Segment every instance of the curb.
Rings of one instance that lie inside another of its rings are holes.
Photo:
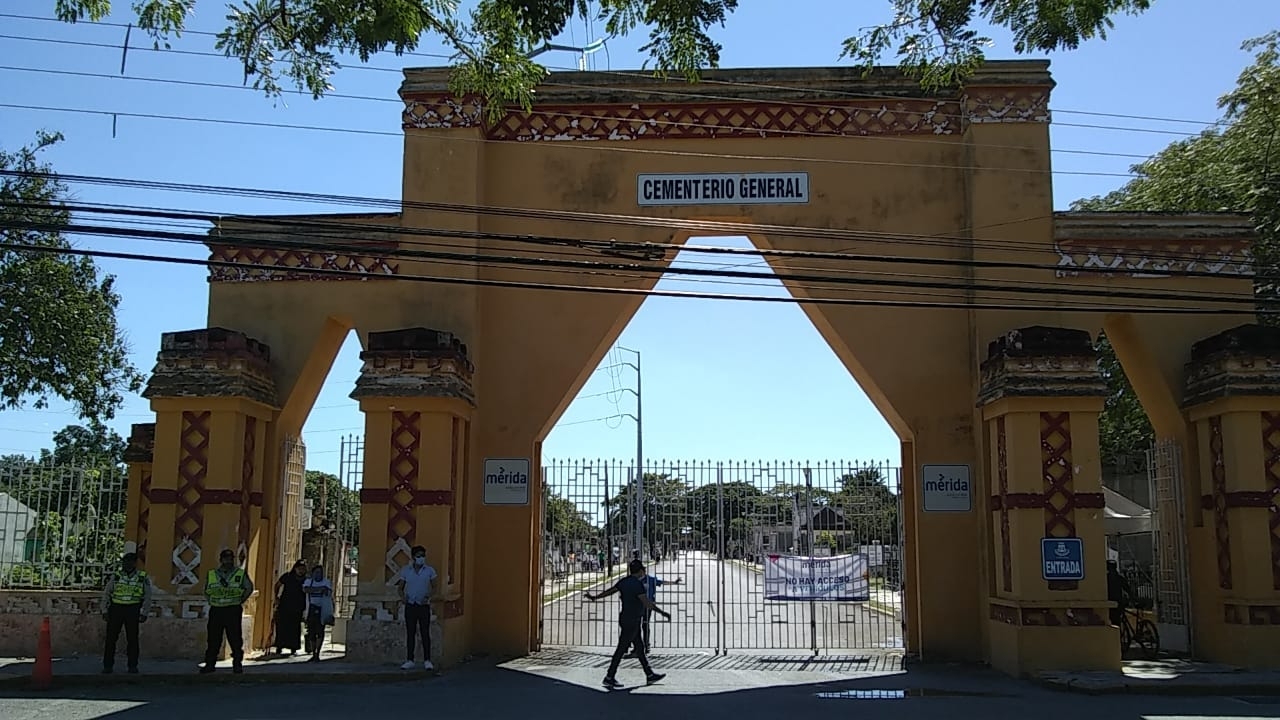
[[[610,583],[625,577],[625,573],[621,573],[581,587],[577,589],[566,592],[562,595],[553,598],[549,600],[543,600],[541,604],[544,607],[565,600],[574,596]]]
[[[347,684],[405,682],[419,681],[441,677],[440,672],[386,671],[367,672],[291,673],[247,673],[237,675],[221,668],[216,673],[204,675],[194,671],[188,674],[129,675],[125,674],[71,674],[54,677],[51,687],[45,690],[37,690],[31,687],[31,678],[27,676],[0,677],[0,689],[13,689],[41,692],[67,687],[160,685],[243,684]]]
[[[1244,683],[1236,685],[1182,683],[1178,684],[1162,683],[1158,681],[1137,681],[1138,684],[1115,684],[1092,687],[1087,683],[1034,679],[1033,683],[1052,691],[1081,695],[1096,696],[1119,695],[1164,695],[1216,697],[1248,695],[1273,697],[1280,696],[1280,686],[1274,683]]]

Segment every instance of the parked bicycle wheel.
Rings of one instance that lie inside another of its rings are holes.
[[[1154,622],[1141,618],[1136,624],[1135,635],[1132,639],[1139,647],[1146,659],[1153,659],[1159,654],[1160,644],[1158,630]]]

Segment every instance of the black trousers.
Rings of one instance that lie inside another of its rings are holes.
[[[429,605],[405,604],[404,609],[406,632],[407,660],[413,663],[415,652],[415,638],[420,635],[423,646],[423,656],[425,661],[431,661],[431,644],[430,633],[431,611]]]
[[[650,625],[653,612],[647,611],[641,625],[641,639],[646,653],[651,652],[650,633]]]
[[[613,679],[621,662],[630,647],[633,651],[647,677],[654,674],[653,670],[648,661],[641,636],[643,620],[620,620],[619,625],[620,630],[618,643],[605,676]]]
[[[129,668],[137,668],[139,659],[139,623],[141,604],[122,605],[113,603],[108,607],[106,634],[103,659],[103,669],[113,669],[119,633],[123,628],[126,638],[126,650]]]
[[[309,608],[306,619],[307,638],[307,647],[314,657],[319,657],[325,634],[325,626],[322,619],[320,607],[313,606]]]
[[[224,637],[230,647],[234,666],[239,667],[243,662],[243,645],[241,619],[242,615],[241,605],[226,607],[209,607],[207,630],[208,639],[205,655],[205,665],[212,668],[216,662]]]

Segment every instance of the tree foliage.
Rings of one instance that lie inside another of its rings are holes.
[[[111,276],[102,277],[91,258],[61,254],[0,248],[0,409],[18,408],[28,401],[38,408],[46,407],[53,396],[70,402],[81,416],[98,422],[110,419],[123,402],[123,392],[135,392],[142,386],[142,377],[128,360],[128,347],[115,315],[120,301]],[[68,249],[71,245],[59,230],[70,219],[63,203],[68,190],[39,159],[40,153],[61,140],[61,134],[40,133],[34,143],[11,153],[0,150],[0,170],[21,173],[0,175],[0,231],[4,244]]]
[[[645,66],[662,78],[672,73],[695,81],[701,69],[718,67],[722,46],[711,35],[737,9],[738,0],[495,0],[481,0],[464,17],[456,0],[243,0],[228,7],[227,26],[217,36],[215,47],[242,64],[246,81],[274,97],[290,84],[318,98],[328,91],[341,53],[366,61],[379,52],[405,53],[416,50],[423,35],[438,36],[453,53],[453,90],[484,94],[495,113],[505,104],[529,105],[534,88],[548,70],[528,58],[533,49],[564,32],[572,20],[590,18],[602,23],[608,37],[624,36],[641,29],[648,31]],[[982,62],[992,41],[971,28],[979,20],[1011,31],[1018,54],[1074,49],[1091,38],[1105,38],[1115,15],[1147,11],[1149,0],[886,0],[894,15],[890,23],[864,28],[844,42],[841,55],[866,69],[895,54],[901,67],[928,85],[953,84]],[[137,0],[137,25],[150,34],[158,47],[182,32],[196,0]],[[55,0],[55,14],[64,21],[99,20],[111,12],[111,0]],[[866,8],[854,3],[850,15]]]
[[[126,514],[127,470],[122,459],[126,440],[102,426],[85,427],[72,425],[55,434],[53,447],[42,450],[38,459],[14,455],[0,457],[0,516],[6,529],[22,538],[8,537],[0,549],[0,586],[43,588],[99,588],[105,572],[114,568],[123,551]]]
[[[345,488],[338,477],[330,473],[308,470],[304,476],[304,498],[313,502],[313,513],[317,513],[334,526],[344,541],[356,546],[359,541],[360,504],[359,493],[353,489]]]
[[[1174,142],[1155,155],[1130,169],[1137,176],[1113,192],[1073,202],[1073,210],[1100,211],[1250,212],[1258,235],[1253,250],[1256,269],[1255,290],[1260,308],[1273,311],[1280,307],[1280,188],[1280,141],[1275,120],[1280,109],[1280,33],[1273,32],[1245,42],[1242,49],[1254,52],[1253,62],[1240,73],[1235,88],[1221,97],[1218,104],[1224,113],[1218,124],[1193,137]],[[1100,424],[1103,461],[1122,464],[1148,447],[1153,438],[1152,429],[1122,371],[1111,347],[1104,337],[1099,344],[1103,372],[1107,377],[1109,396]],[[1262,322],[1274,322],[1274,315],[1263,314]]]

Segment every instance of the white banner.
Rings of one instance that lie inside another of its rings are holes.
[[[829,557],[814,557],[779,555],[766,555],[764,566],[765,586],[765,600],[788,601],[807,600],[864,602],[869,600],[869,585],[868,558],[860,553]]]

